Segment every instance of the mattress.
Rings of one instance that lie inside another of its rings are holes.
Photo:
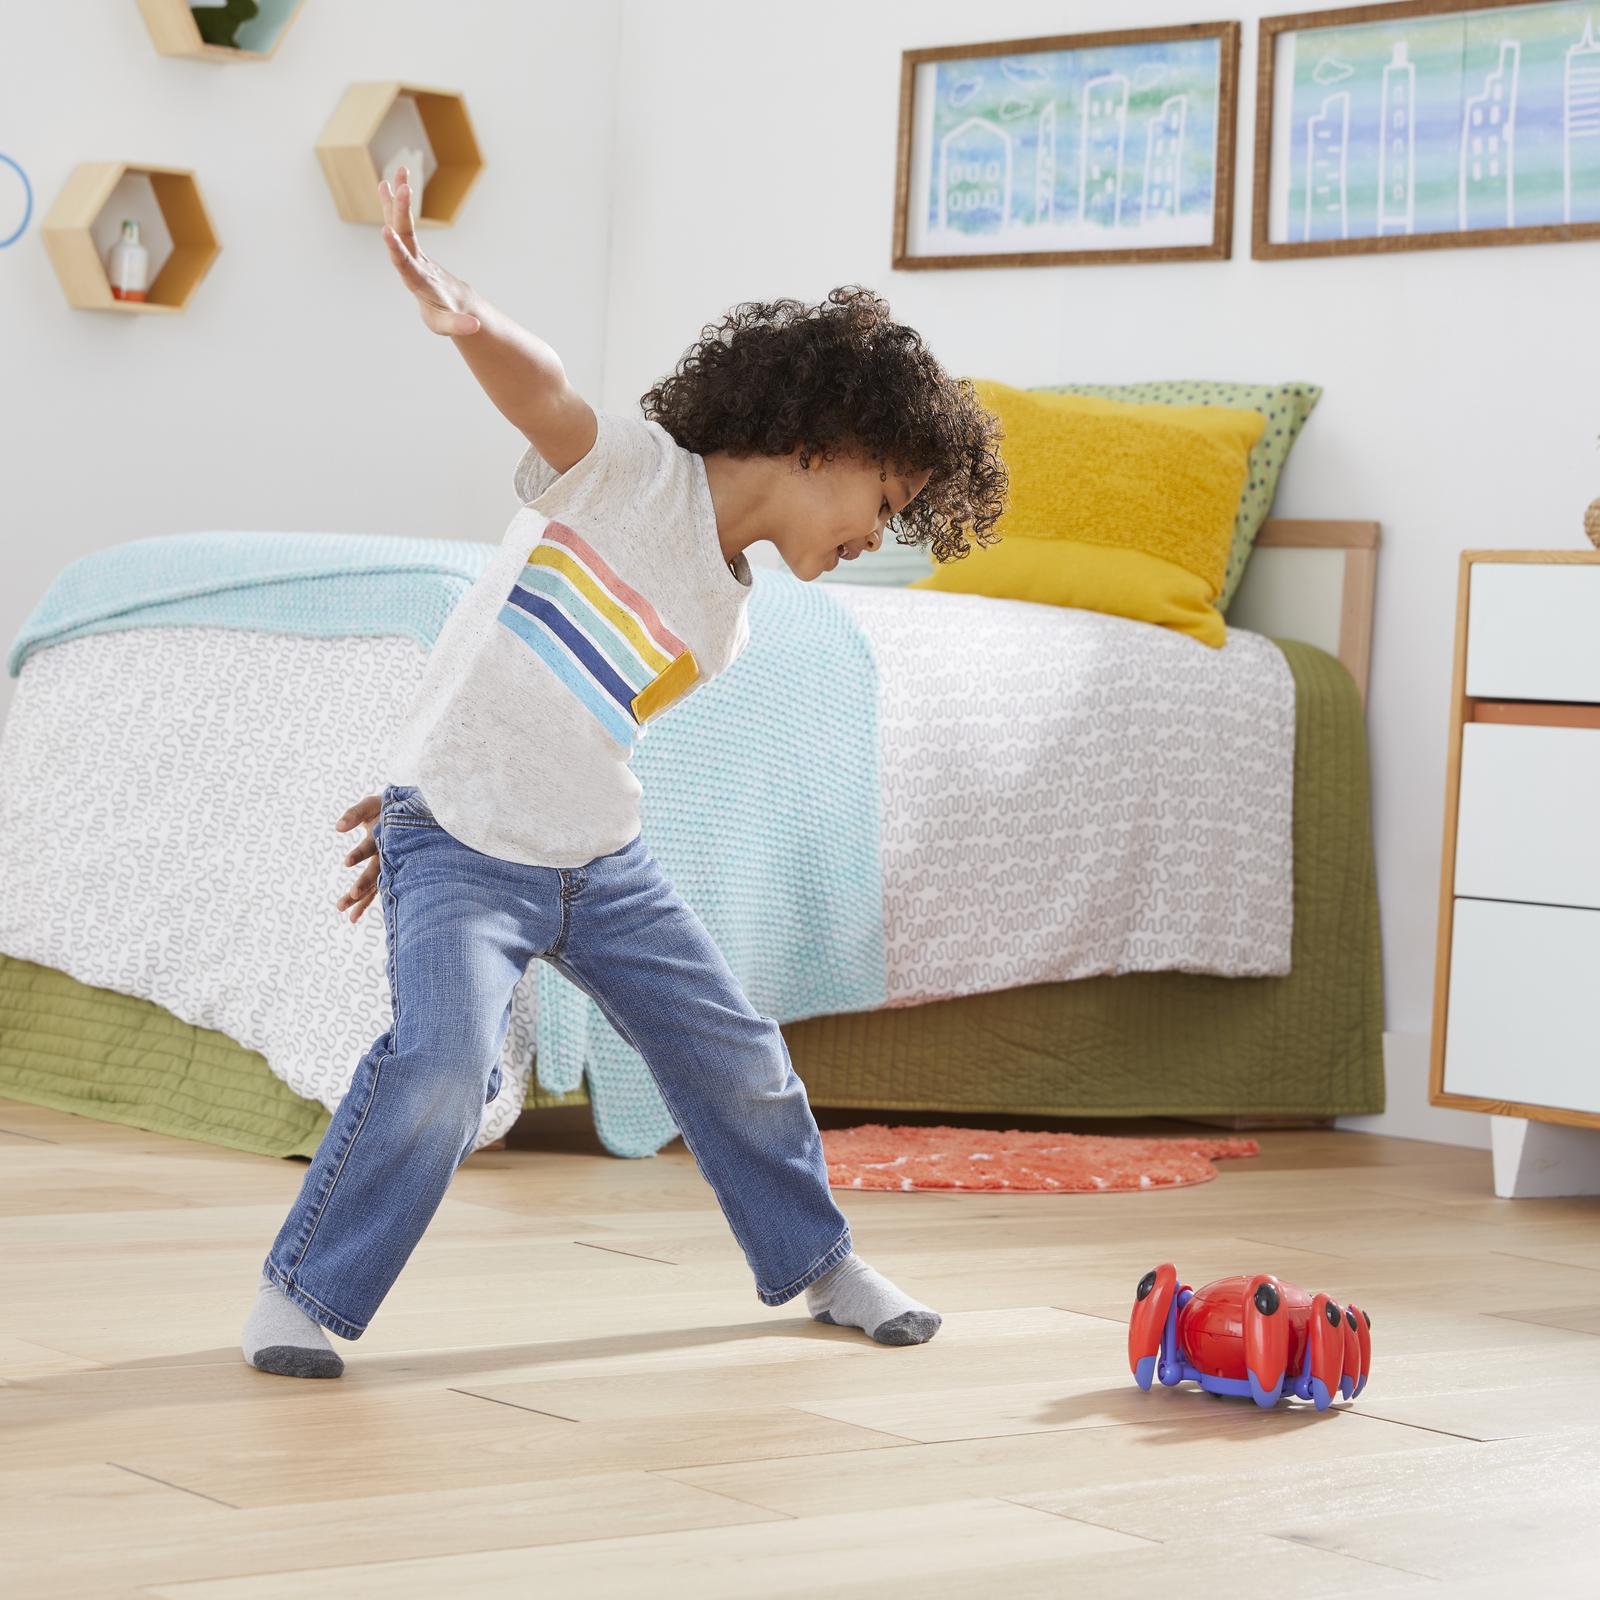
[[[789,1023],[783,1030],[814,1105],[890,1110],[1102,1118],[1153,1115],[1330,1117],[1383,1111],[1381,955],[1362,708],[1353,684],[1337,660],[1310,645],[1278,642],[1295,679],[1294,867],[1295,913],[1291,970],[1283,976],[1238,980],[1180,972],[1104,975]],[[294,1095],[259,1055],[219,1032],[184,1022],[157,1004],[86,984],[50,967],[0,955],[0,1096],[263,1155],[310,1157],[330,1119],[324,1105]],[[584,1089],[558,1095],[529,1082],[526,1114],[587,1099]]]
[[[1119,618],[1011,601],[835,584],[827,592],[870,645],[878,726],[877,794],[839,793],[840,807],[876,807],[881,896],[765,905],[776,926],[803,925],[827,947],[882,950],[882,971],[859,991],[871,1010],[1089,976],[1172,970],[1248,978],[1288,971],[1293,920],[1294,681],[1280,651],[1262,637],[1234,629],[1224,650]],[[332,818],[376,785],[386,747],[426,658],[414,637],[308,636],[183,623],[140,628],[124,615],[115,629],[66,636],[28,656],[0,746],[0,955],[138,1000],[257,1052],[295,1096],[333,1109],[366,1045],[389,1024],[382,919],[350,924],[329,909],[351,879]],[[508,1089],[486,1108],[478,1145],[500,1138],[522,1107],[540,1038],[537,961],[514,995],[502,1075]],[[747,824],[825,850],[831,836],[827,816],[786,817],[782,775],[763,765],[771,809]],[[702,748],[717,740],[719,703],[708,690],[658,732],[656,751],[692,747],[703,715]],[[741,923],[723,929],[708,878],[692,899],[755,997],[762,974],[739,969]],[[780,746],[783,718],[815,713],[801,700],[776,709]]]
[[[963,1115],[1047,1115],[1052,1118],[1169,1117],[1329,1118],[1384,1110],[1382,970],[1362,705],[1348,673],[1324,651],[1284,640],[1279,646],[1294,675],[1294,944],[1290,970],[1280,978],[1217,978],[1195,973],[1134,973],[1041,984],[787,1023],[783,1035],[814,1106]],[[292,1093],[258,1053],[148,1001],[89,986],[54,969],[0,955],[0,1096],[259,1155],[310,1158],[328,1125],[328,1108]],[[527,1075],[526,1115],[588,1099],[586,1088],[554,1094]]]

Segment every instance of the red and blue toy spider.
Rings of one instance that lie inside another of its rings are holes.
[[[1141,1390],[1148,1392],[1155,1376],[1168,1387],[1189,1379],[1211,1393],[1252,1396],[1258,1406],[1270,1409],[1285,1394],[1313,1400],[1317,1410],[1327,1409],[1336,1390],[1347,1400],[1361,1393],[1370,1370],[1370,1315],[1354,1306],[1340,1307],[1327,1293],[1310,1294],[1267,1273],[1219,1278],[1196,1291],[1178,1283],[1175,1265],[1165,1262],[1139,1280],[1127,1339],[1130,1367]]]

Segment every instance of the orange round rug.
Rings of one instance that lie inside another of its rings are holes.
[[[1020,1131],[996,1131],[950,1126],[893,1126],[872,1124],[821,1132],[831,1187],[857,1189],[1088,1192],[1161,1188],[1207,1183],[1217,1175],[1211,1161],[1259,1154],[1259,1143],[1249,1138],[1180,1137],[1140,1138]]]

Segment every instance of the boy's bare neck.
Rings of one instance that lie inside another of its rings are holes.
[[[752,544],[765,537],[763,530],[772,499],[776,462],[766,457],[736,457],[725,451],[715,451],[704,456],[705,471],[714,511],[724,560],[731,563]]]

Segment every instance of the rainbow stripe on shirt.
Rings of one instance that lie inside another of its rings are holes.
[[[550,521],[499,612],[499,621],[533,650],[584,705],[618,744],[631,750],[643,733],[645,721],[676,701],[698,680],[700,669],[688,645],[670,628],[647,599],[615,573],[584,538],[564,523]]]

